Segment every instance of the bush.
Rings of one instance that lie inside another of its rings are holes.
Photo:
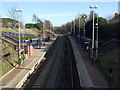
[[[25,28],[36,28],[35,25],[36,24],[30,23],[29,23],[25,25]]]
[[[23,61],[26,59],[25,55],[21,55],[21,56],[20,60]]]

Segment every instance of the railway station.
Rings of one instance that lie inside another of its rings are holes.
[[[119,35],[120,29],[120,14],[119,10],[120,2],[93,2],[90,1],[86,2],[53,2],[21,2],[22,0],[19,2],[2,2],[2,5],[5,9],[3,14],[0,18],[0,30],[1,28],[0,37],[0,48],[1,52],[0,69],[0,90],[14,90],[18,89],[26,90],[55,89],[69,89],[90,90],[94,90],[98,89],[103,90],[120,90],[120,62],[119,58],[120,42]],[[10,8],[11,4],[12,5],[20,6],[18,8],[14,7]],[[7,11],[8,13],[8,18],[3,16]],[[118,5],[117,9],[112,10],[112,7],[116,7]],[[112,16],[104,17],[109,14],[113,14]],[[8,10],[6,9],[11,8]],[[106,9],[103,8],[106,7]]]
[[[40,50],[38,49],[37,49],[35,54],[27,59],[24,63],[22,63],[19,67],[15,68],[3,77],[1,78],[2,82],[0,85],[1,85],[5,88],[22,88],[20,87],[27,88],[61,88],[59,87],[66,88],[64,87],[71,88],[90,87],[100,87],[107,88],[108,86],[107,82],[104,80],[102,76],[96,68],[94,65],[94,67],[90,65],[92,63],[88,60],[84,60],[83,56],[81,56],[81,53],[83,53],[83,49],[77,45],[78,43],[73,39],[75,38],[69,35],[69,36],[62,35],[64,36],[59,36],[56,38],[51,39],[49,43],[48,41],[45,46],[42,46]],[[93,71],[97,75],[93,77],[92,74],[94,74],[90,72],[90,70]],[[85,64],[86,61],[88,65]],[[88,59],[88,56],[85,58]],[[93,79],[96,77],[96,80]]]

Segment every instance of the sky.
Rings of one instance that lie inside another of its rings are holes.
[[[95,9],[96,14],[97,12],[99,16],[105,18],[109,16],[113,15],[118,12],[118,1],[112,2],[33,2],[35,1],[30,2],[26,1],[28,2],[9,2],[5,1],[7,2],[2,2],[0,3],[0,7],[2,7],[1,13],[2,11],[1,17],[7,18],[8,16],[8,10],[12,8],[10,7],[18,8],[16,9],[21,9],[24,11],[22,12],[21,12],[23,19],[24,23],[31,23],[33,22],[32,19],[33,14],[35,14],[40,18],[38,19],[43,19],[50,20],[52,22],[53,26],[59,26],[71,21],[75,19],[75,18],[83,13],[86,13],[88,16],[91,10],[89,7],[91,5],[98,5],[98,7],[99,8]]]

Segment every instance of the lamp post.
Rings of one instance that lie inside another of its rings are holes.
[[[75,19],[74,21],[74,37],[75,35]]]
[[[71,35],[72,33],[72,20],[71,22]]]
[[[50,37],[52,37],[52,22],[50,20]]]
[[[85,28],[86,20],[87,16],[85,15],[83,15],[82,18],[84,18],[84,31],[83,29],[84,33],[84,40],[85,38],[85,30],[86,32]]]
[[[44,42],[45,38],[44,26],[45,19],[41,19],[43,20],[43,47],[45,44],[45,40]]]
[[[97,17],[96,30],[96,59],[98,56],[98,17]]]
[[[79,25],[79,29],[78,40],[79,41],[81,36],[80,31],[80,22],[81,14],[78,18],[79,22],[78,27]]]
[[[19,13],[19,41],[18,50],[19,48],[18,52],[18,56],[19,64],[21,64],[20,58],[20,54],[19,51],[21,47],[20,34],[20,15],[21,17],[20,13],[24,10],[20,9],[16,9],[15,11]]]
[[[85,31],[85,26],[87,15],[82,15],[83,20],[84,18],[84,22],[83,35],[83,51],[85,51],[85,33],[86,29]]]
[[[98,8],[98,6],[97,5],[93,6],[91,4],[90,8],[93,9],[93,25],[92,38],[92,63],[93,65],[94,55],[94,9]]]
[[[79,18],[79,37],[80,35],[80,21],[81,15]]]
[[[43,21],[43,37],[44,35],[44,19],[42,19]]]

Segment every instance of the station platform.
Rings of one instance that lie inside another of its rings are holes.
[[[19,66],[13,69],[2,77],[0,79],[0,88],[21,88],[21,87],[28,77],[32,74],[34,70],[44,58],[44,56],[49,49],[56,39],[57,38],[52,38],[49,42],[45,42],[45,44],[43,47],[42,45],[40,49],[35,49],[35,51],[34,55],[28,57],[27,60],[26,60]]]
[[[108,87],[108,83],[107,83],[102,75],[95,65],[93,65],[92,66],[91,61],[89,57],[88,52],[85,52],[82,47],[80,43],[76,41],[74,37],[70,36],[68,36],[70,41],[73,48],[73,52],[75,57],[77,67],[80,81],[81,87],[83,87],[88,88],[86,87],[90,88],[94,87],[92,88],[106,88]]]

